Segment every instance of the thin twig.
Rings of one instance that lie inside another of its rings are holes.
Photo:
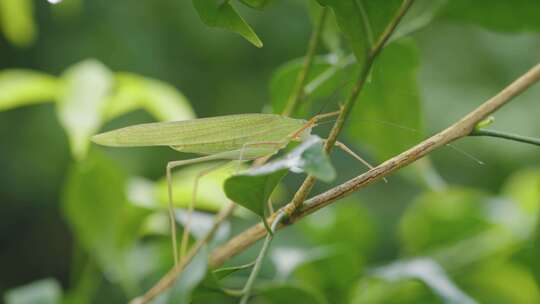
[[[519,142],[535,145],[540,146],[540,138],[536,138],[524,136],[516,134],[503,132],[494,130],[484,129],[476,129],[471,132],[470,136],[484,136],[500,138],[506,139]]]
[[[403,17],[414,1],[415,0],[404,0],[393,19],[389,23],[375,44],[371,48],[368,53],[357,81],[350,94],[334,124],[329,136],[325,144],[325,149],[328,154],[334,145],[350,113],[352,108],[356,102],[361,91],[370,73],[374,61],[392,34]],[[309,194],[315,183],[316,179],[312,176],[308,176],[295,194],[291,202],[286,206],[284,210],[290,217],[294,216],[295,211],[301,206]]]
[[[507,103],[532,85],[540,80],[540,62],[496,95],[471,112],[463,118],[446,129],[427,139],[406,151],[388,160],[371,170],[306,201],[298,211],[292,220],[278,225],[278,229],[291,224],[312,213],[331,204],[376,181],[391,174],[399,169],[412,163],[438,148],[458,139],[468,136],[478,123]],[[212,252],[210,259],[210,267],[217,267],[233,256],[242,252],[264,236],[266,231],[262,225],[254,225]],[[273,222],[276,212],[268,218],[268,222]]]

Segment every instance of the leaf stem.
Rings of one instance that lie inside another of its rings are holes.
[[[313,61],[325,24],[328,8],[323,7],[320,13],[320,15],[316,23],[314,32],[312,33],[309,41],[308,48],[302,68],[298,74],[292,94],[289,97],[286,106],[281,115],[288,116],[293,115],[297,109],[304,96],[304,87],[306,83],[308,75],[312,65]]]
[[[415,0],[404,0],[395,15],[376,42],[371,48],[368,53],[357,81],[344,105],[343,105],[335,123],[325,144],[325,150],[329,153],[333,147],[350,113],[352,108],[356,102],[361,91],[370,73],[372,67],[375,60],[403,17],[414,1]],[[290,203],[284,207],[287,214],[292,217],[294,213],[304,202],[315,183],[316,179],[312,176],[308,176],[298,190]]]
[[[540,146],[540,138],[536,138],[510,133],[487,129],[474,129],[468,136],[485,136],[492,137],[501,138],[514,141]]]
[[[277,225],[286,217],[286,213],[280,210],[273,223],[272,222],[270,233],[267,233],[266,238],[261,249],[248,279],[243,289],[243,295],[240,304],[246,304],[249,299],[254,283],[262,265],[263,260],[266,256],[270,244],[273,239],[274,233],[277,229]]]

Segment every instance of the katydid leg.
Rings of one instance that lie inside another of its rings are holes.
[[[176,224],[174,206],[173,202],[172,179],[172,173],[171,175],[173,169],[181,166],[186,165],[207,161],[215,159],[212,155],[195,158],[191,159],[176,161],[172,161],[167,163],[166,169],[166,173],[168,192],[168,203],[170,227],[172,241],[174,264],[176,266],[179,260],[178,257],[178,252],[176,234]]]
[[[231,162],[221,162],[219,163],[199,172],[195,179],[193,188],[191,201],[188,207],[187,218],[184,226],[183,233],[180,246],[180,260],[182,260],[186,253],[189,238],[190,228],[192,220],[192,215],[195,208],[197,196],[198,186],[201,178]]]
[[[343,143],[338,141],[336,141],[334,145],[353,157],[359,161],[370,169],[371,169],[375,168],[372,165],[357,154]],[[386,178],[383,178],[383,179],[386,183],[388,182]]]

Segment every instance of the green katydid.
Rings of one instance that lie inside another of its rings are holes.
[[[169,162],[166,167],[170,224],[175,262],[179,262],[176,241],[176,228],[172,195],[171,170],[177,167],[201,162],[217,160],[235,160],[244,161],[270,157],[285,147],[292,141],[301,141],[311,135],[311,130],[320,119],[338,115],[339,111],[316,115],[309,120],[297,119],[275,114],[242,114],[178,121],[141,124],[127,127],[95,135],[92,139],[96,144],[119,147],[154,146],[169,146],[175,150],[182,152],[199,154],[204,156],[190,159]],[[182,257],[187,243],[189,224],[185,226],[180,252]],[[338,142],[338,146],[371,168],[369,164]],[[194,194],[188,213],[188,217],[194,207],[195,199]]]

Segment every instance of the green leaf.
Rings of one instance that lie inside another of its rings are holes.
[[[407,12],[403,19],[399,24],[396,30],[391,36],[389,41],[394,41],[403,37],[411,34],[421,29],[433,21],[440,11],[444,8],[448,1],[449,0],[417,0]]]
[[[104,114],[107,120],[109,120],[128,112],[142,108],[159,120],[166,121],[174,121],[191,119],[195,117],[194,112],[185,96],[174,87],[168,84],[158,80],[151,79],[128,73],[118,73],[116,76],[116,86],[114,94],[110,97],[104,110]]]
[[[37,34],[37,29],[34,21],[33,10],[33,0],[0,0],[0,27],[8,41],[9,41],[14,45],[20,47],[26,47],[33,43]]]
[[[283,157],[272,161],[264,165],[250,170],[243,175],[254,176],[265,175],[274,172],[286,169],[296,173],[306,173],[312,175],[318,179],[326,182],[330,182],[337,176],[334,168],[330,162],[323,145],[323,140],[319,137],[315,135],[311,135],[297,147]]]
[[[450,189],[445,191],[426,193],[420,196],[409,206],[401,220],[399,227],[399,235],[406,253],[415,254],[437,248],[450,245],[478,234],[494,226],[486,216],[487,196],[479,192],[466,189]]]
[[[337,21],[340,28],[350,45],[359,62],[363,62],[368,51],[384,30],[401,4],[401,1],[395,0],[380,1],[372,0],[351,1],[333,0],[317,0],[321,5],[331,7],[336,16]]]
[[[355,61],[352,55],[341,58],[331,55],[326,56],[316,56],[306,79],[306,85],[304,91],[304,101],[301,105],[307,105],[310,99],[322,98],[327,97],[335,93],[339,93],[338,89],[350,81],[351,68]],[[299,58],[288,62],[282,65],[274,72],[269,85],[272,106],[274,113],[281,113],[294,89],[294,84],[298,75],[303,65],[303,58]]]
[[[307,304],[323,304],[328,303],[319,291],[313,288],[298,284],[284,283],[274,283],[261,286],[257,294],[256,299],[262,299],[263,303],[276,304],[284,303]]]
[[[442,303],[425,284],[416,279],[401,280],[396,282],[389,282],[383,279],[375,277],[365,277],[358,282],[353,290],[349,304],[393,303],[398,304],[437,303]]]
[[[315,244],[319,244],[329,246],[335,245],[348,251],[356,253],[356,256],[367,255],[372,252],[375,247],[377,234],[374,217],[364,206],[363,202],[356,199],[344,199],[334,207],[318,211],[300,223],[300,227],[305,233],[310,241]]]
[[[4,298],[6,304],[60,304],[62,300],[62,290],[60,284],[54,279],[43,279],[45,280],[36,281],[24,286],[22,286],[9,290],[5,293]]]
[[[253,8],[260,9],[264,8],[272,0],[240,0],[242,3]]]
[[[540,254],[540,211],[537,216],[536,225],[536,227],[533,236],[533,255],[534,257],[538,257]],[[533,261],[533,273],[536,280],[537,286],[540,286],[540,261],[536,258]]]
[[[313,145],[308,148],[301,154],[301,158],[304,161],[299,166],[295,166],[304,172],[315,177],[320,180],[327,182],[334,180],[336,176],[336,172],[334,168],[330,162],[328,157],[325,151],[321,140],[319,142]]]
[[[56,78],[43,73],[26,70],[12,69],[14,70],[4,70],[0,72],[0,110],[8,110],[16,107],[44,102],[49,102],[54,101],[60,88],[58,80]]]
[[[208,256],[206,248],[203,247],[188,265],[180,277],[173,285],[170,292],[166,296],[168,300],[164,303],[177,304],[186,304],[190,303],[191,295],[194,290],[203,280],[207,272],[208,264]]]
[[[284,281],[298,268],[307,263],[326,258],[334,254],[335,249],[334,246],[320,246],[313,248],[306,249],[299,247],[281,247],[273,248],[270,253],[270,257],[276,269],[276,278],[279,280]]]
[[[259,48],[263,46],[262,42],[252,29],[236,11],[229,1],[215,0],[193,0],[194,6],[203,22],[208,26],[222,28],[239,34],[254,45]]]
[[[373,36],[370,30],[369,20],[366,17],[362,8],[357,1],[325,0],[317,0],[323,6],[327,6],[331,7],[336,17],[337,22],[340,28],[357,58],[358,62],[363,62],[368,50],[372,44],[369,37]]]
[[[359,142],[366,143],[377,158],[383,160],[391,157],[409,148],[421,140],[423,134],[422,109],[416,80],[419,63],[417,49],[411,41],[402,41],[388,46],[377,59],[373,68],[370,81],[367,82],[352,113],[348,130],[349,136]]]
[[[137,289],[137,277],[133,273],[127,258],[134,246],[137,235],[143,219],[149,211],[134,206],[126,201],[125,188],[126,177],[113,161],[93,152],[84,160],[75,164],[68,174],[63,197],[63,209],[68,222],[77,240],[81,245],[97,262],[110,281],[120,283],[128,293],[135,293]]]
[[[57,111],[61,125],[63,126],[67,133],[72,153],[77,160],[82,160],[86,155],[90,142],[90,137],[98,131],[102,123],[102,112],[112,88],[114,79],[112,73],[101,63],[95,60],[86,60],[71,67],[67,70],[62,77],[65,83],[65,87],[59,99]]]
[[[479,25],[491,30],[506,32],[529,31],[540,31],[540,18],[537,17],[540,10],[540,1],[520,0],[507,1],[505,0],[480,0],[472,2],[467,0],[451,0],[443,12],[443,16],[451,20]]]
[[[495,258],[486,260],[475,267],[468,267],[465,274],[460,276],[463,286],[467,286],[470,295],[482,303],[540,303],[540,289],[536,283],[528,267],[520,262],[513,262],[502,259]],[[514,286],[520,286],[517,290]],[[538,256],[535,256],[536,261]]]
[[[264,216],[265,207],[270,196],[282,178],[286,175],[289,170],[296,173],[300,173],[304,172],[324,181],[328,182],[334,179],[336,175],[335,169],[331,164],[322,144],[322,138],[312,135],[289,153],[283,157],[256,168],[251,169],[246,172],[232,176],[225,181],[224,187],[225,193],[229,199],[245,207],[263,218]]]
[[[287,174],[288,170],[278,170],[269,174],[261,175],[248,175],[244,174],[232,176],[225,181],[224,188],[226,196],[236,203],[250,210],[261,217],[265,217],[265,208],[272,193],[283,177]]]
[[[343,52],[342,47],[342,38],[336,18],[334,13],[330,10],[327,14],[325,18],[325,24],[322,31],[321,40],[327,49],[333,54],[339,55]],[[309,1],[309,10],[311,18],[314,24],[316,24],[320,17],[322,7],[315,1]]]
[[[540,169],[531,169],[533,168],[519,171],[508,178],[502,190],[502,195],[511,199],[517,204],[522,212],[530,217],[535,217],[540,210]]]
[[[411,260],[395,262],[386,266],[379,267],[373,270],[373,275],[384,279],[390,282],[394,282],[406,279],[418,279],[423,282],[446,303],[464,303],[471,304],[477,302],[466,294],[456,285],[451,280],[447,275],[442,267],[434,260],[427,258],[418,258]]]

